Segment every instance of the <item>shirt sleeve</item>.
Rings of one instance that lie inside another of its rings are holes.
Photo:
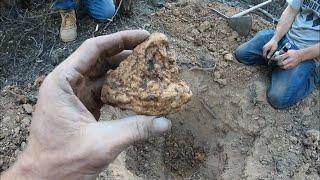
[[[302,0],[287,0],[288,5],[294,9],[297,10],[299,10],[301,6],[302,2]]]

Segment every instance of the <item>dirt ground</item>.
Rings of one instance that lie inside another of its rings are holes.
[[[37,22],[44,35],[39,37],[31,26],[25,37],[13,39],[11,43],[7,39],[15,33],[14,29],[7,30],[1,29],[0,34],[4,40],[0,41],[2,57],[8,59],[1,66],[0,80],[2,88],[0,98],[0,172],[6,170],[26,145],[34,105],[37,99],[37,83],[33,83],[38,76],[45,75],[75,49],[86,38],[125,29],[144,28],[152,32],[158,31],[166,34],[171,40],[171,46],[177,53],[182,79],[189,83],[194,94],[193,98],[183,111],[169,116],[173,124],[172,130],[162,137],[152,138],[145,142],[137,143],[121,154],[97,179],[254,179],[302,179],[315,180],[320,179],[320,93],[318,89],[307,98],[291,108],[284,110],[275,110],[266,101],[266,90],[270,81],[270,70],[265,67],[247,67],[237,62],[232,55],[234,49],[260,30],[274,26],[257,15],[253,15],[254,23],[250,37],[242,38],[229,28],[224,20],[207,10],[207,6],[215,7],[230,15],[240,10],[214,1],[177,0],[166,4],[164,8],[159,9],[151,6],[145,1],[137,1],[134,15],[129,18],[123,16],[106,28],[101,24],[98,31],[94,32],[97,24],[86,17],[79,24],[79,37],[76,42],[68,44],[60,43],[58,37],[59,19],[55,14],[33,19],[26,19],[27,24]],[[109,106],[105,106],[102,110],[101,120],[113,120],[131,115],[134,113]],[[49,4],[25,13],[26,15],[43,13]],[[10,27],[10,22],[5,21],[2,27]],[[12,68],[17,68],[13,75],[8,75]],[[34,46],[43,47],[41,51]],[[12,54],[13,47],[16,52]],[[15,60],[15,64],[10,60]]]

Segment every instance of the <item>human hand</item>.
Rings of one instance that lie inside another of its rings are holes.
[[[136,141],[148,138],[150,136],[159,134],[171,129],[171,122],[164,118],[160,118],[144,116],[136,116],[114,121],[97,122],[100,116],[100,109],[102,105],[100,98],[100,93],[105,74],[109,68],[118,66],[119,62],[128,56],[133,48],[145,40],[149,35],[148,31],[136,30],[134,31],[124,31],[117,33],[98,37],[87,40],[71,55],[48,75],[44,81],[39,91],[39,96],[32,122],[27,147],[18,160],[0,179],[92,179],[111,162],[115,159],[117,155],[127,147]]]
[[[278,47],[278,41],[277,41],[273,39],[271,39],[268,43],[264,45],[263,50],[263,57],[268,60],[269,60],[277,49]]]
[[[285,69],[289,69],[293,68],[297,65],[302,61],[301,54],[299,50],[289,50],[283,54],[279,55],[280,56],[275,57],[275,61],[277,61],[277,64],[281,67],[279,68]]]

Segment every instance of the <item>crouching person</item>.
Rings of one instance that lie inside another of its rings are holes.
[[[307,96],[320,85],[320,69],[319,65],[320,53],[320,1],[300,0],[288,0],[288,6],[283,12],[276,30],[264,30],[256,34],[256,36],[236,49],[235,54],[236,59],[240,62],[247,65],[262,65],[266,66],[271,64],[275,64],[272,68],[272,80],[267,92],[268,101],[273,107],[278,109],[290,107]]]

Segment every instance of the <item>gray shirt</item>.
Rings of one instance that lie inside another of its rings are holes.
[[[299,11],[294,21],[290,30],[287,35],[287,36],[291,42],[292,42],[300,48],[304,48],[309,47],[320,42],[320,0],[287,0],[288,4],[294,9],[299,10]]]

